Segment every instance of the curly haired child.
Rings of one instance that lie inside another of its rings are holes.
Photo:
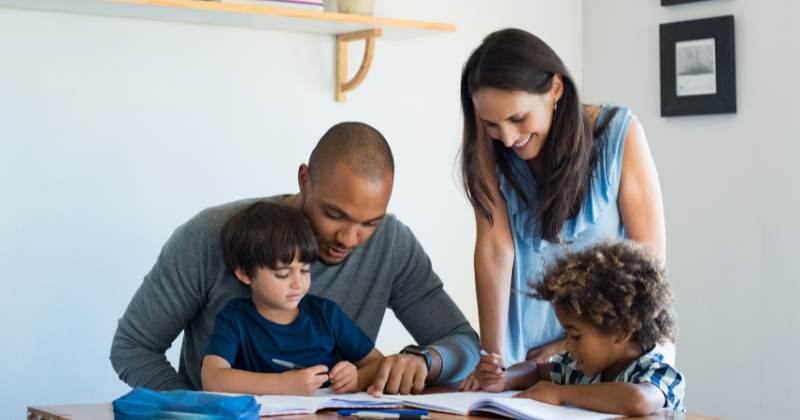
[[[683,375],[667,363],[656,344],[674,341],[677,327],[671,307],[672,293],[659,260],[640,245],[627,241],[598,244],[560,259],[548,269],[540,283],[531,284],[535,291],[532,296],[552,303],[559,321],[566,331],[566,353],[554,356],[548,363],[538,364],[527,362],[527,368],[511,372],[503,372],[501,358],[497,355],[485,355],[480,363],[483,381],[498,381],[503,389],[528,389],[515,396],[555,404],[568,404],[592,410],[625,415],[647,415],[664,408],[676,411],[685,411],[683,405],[685,382]]]

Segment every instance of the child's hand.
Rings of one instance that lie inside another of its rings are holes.
[[[482,355],[479,363],[475,371],[476,376],[481,390],[488,392],[500,392],[506,390],[508,385],[508,376],[506,373],[502,356],[494,353]]]
[[[317,365],[305,369],[293,370],[282,373],[285,377],[285,388],[287,394],[309,395],[322,386],[329,378],[327,365]]]
[[[355,365],[347,361],[341,361],[336,364],[330,372],[331,389],[335,393],[341,393],[356,392],[359,390],[358,377],[358,371]]]
[[[561,396],[562,385],[558,385],[548,381],[541,381],[524,391],[513,396],[515,398],[527,398],[537,400],[545,403],[557,405],[563,405],[564,403],[563,399]]]

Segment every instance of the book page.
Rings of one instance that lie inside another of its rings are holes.
[[[488,398],[503,397],[510,397],[520,391],[508,391],[499,393],[479,392],[462,392],[444,393],[420,395],[409,395],[400,397],[408,406],[467,416],[471,406],[480,400]]]
[[[402,402],[396,399],[386,397],[376,398],[364,392],[347,394],[333,394],[329,388],[317,390],[310,396],[265,395],[255,396],[257,402],[261,404],[260,416],[271,416],[297,414],[311,414],[323,409],[364,408],[393,408],[401,406]]]
[[[526,398],[488,398],[479,401],[473,406],[473,410],[483,411],[514,418],[525,419],[550,420],[563,419],[594,420],[622,417],[618,415],[591,411],[570,406],[562,406],[549,404]]]

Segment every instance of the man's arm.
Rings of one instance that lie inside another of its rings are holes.
[[[204,246],[200,236],[191,230],[191,222],[178,228],[164,246],[153,269],[147,275],[131,301],[119,323],[113,339],[110,356],[111,363],[121,379],[132,387],[141,386],[159,390],[181,389],[190,387],[169,363],[164,353],[204,303],[202,298],[205,280]]]
[[[433,362],[426,382],[439,384],[456,382],[463,379],[472,370],[479,360],[479,341],[476,333],[457,306],[443,288],[442,282],[434,272],[429,258],[408,227],[398,221],[393,264],[398,270],[394,281],[389,303],[390,308],[420,346],[432,347]]]

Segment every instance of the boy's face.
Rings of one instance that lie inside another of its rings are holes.
[[[381,180],[370,180],[358,175],[346,164],[341,162],[334,167],[329,176],[315,183],[311,182],[307,167],[303,165],[300,170],[300,185],[303,198],[302,211],[310,221],[318,242],[320,259],[323,263],[331,265],[339,264],[358,246],[367,241],[374,232],[385,215],[392,190],[393,175],[389,174]]]
[[[557,318],[566,331],[565,348],[576,362],[576,368],[591,378],[602,371],[618,371],[621,363],[627,366],[629,362],[626,358],[630,343],[629,337],[620,338],[604,333],[594,326],[578,318],[570,311],[559,305],[554,305]]]
[[[300,301],[307,292],[310,285],[310,265],[299,261],[295,258],[290,264],[279,263],[276,270],[263,267],[257,268],[253,276],[249,277],[240,269],[235,272],[240,281],[251,287],[253,298],[257,308],[261,311],[265,311],[269,314],[291,314],[296,310]]]

